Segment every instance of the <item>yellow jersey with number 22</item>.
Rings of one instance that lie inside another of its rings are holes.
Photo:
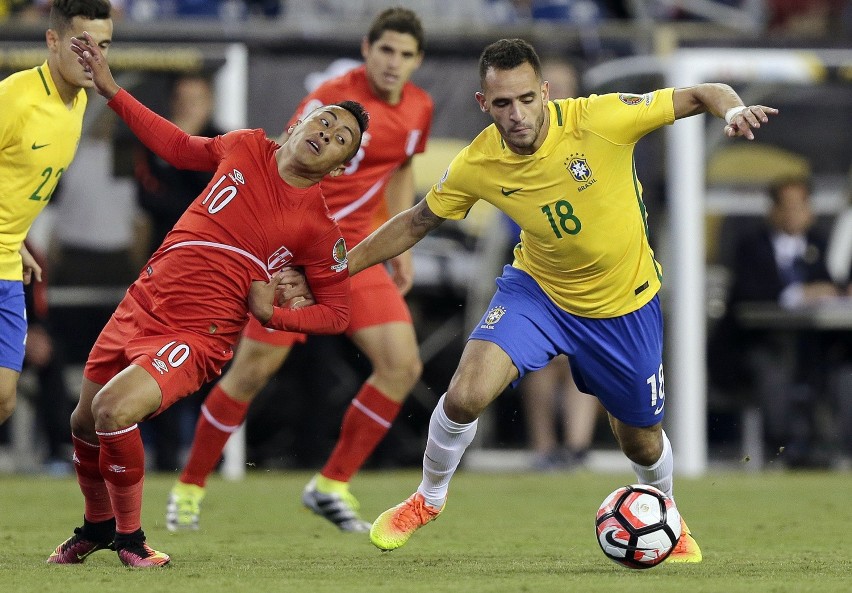
[[[20,247],[35,219],[49,201],[59,180],[73,159],[81,136],[83,118],[88,98],[84,90],[79,91],[70,108],[62,100],[52,79],[47,62],[40,66],[13,74],[0,82],[0,208],[0,280],[22,280],[22,269]]]

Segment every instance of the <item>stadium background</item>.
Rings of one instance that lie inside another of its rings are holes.
[[[643,56],[662,61],[676,48],[762,48],[826,52],[833,57],[818,84],[792,84],[774,81],[729,80],[746,100],[779,107],[783,116],[761,132],[758,142],[806,157],[814,174],[816,204],[825,224],[847,204],[852,153],[852,135],[839,132],[852,124],[852,59],[847,58],[852,38],[848,5],[826,29],[772,30],[745,18],[750,12],[724,12],[749,3],[710,3],[710,13],[698,18],[686,11],[675,18],[604,19],[592,22],[537,20],[496,23],[497,18],[482,18],[490,3],[413,2],[423,16],[427,34],[427,58],[413,80],[432,94],[436,108],[428,161],[420,165],[421,192],[433,182],[454,152],[446,152],[471,139],[488,121],[472,99],[478,87],[477,58],[483,46],[499,37],[523,37],[534,43],[542,56],[559,55],[572,59],[587,72],[583,93],[617,91],[640,93],[666,85],[663,68],[638,69],[618,75],[618,60]],[[218,73],[219,122],[225,127],[260,127],[275,136],[306,91],[306,80],[341,58],[358,60],[360,39],[375,9],[391,2],[290,2],[280,17],[241,20],[173,19],[139,22],[127,18],[117,22],[111,59],[122,83],[153,109],[165,113],[168,81],[176,72],[199,70]],[[423,376],[398,421],[371,461],[371,467],[419,465],[429,413],[448,383],[473,318],[484,310],[483,303],[470,301],[491,290],[494,275],[480,258],[483,236],[499,231],[487,212],[471,224],[445,225],[439,236],[418,246],[419,280],[410,298],[426,364]],[[309,468],[319,465],[335,440],[338,419],[368,369],[353,347],[343,339],[313,337],[307,347],[298,348],[253,407],[247,426],[248,460],[259,466]],[[109,294],[82,288],[78,293],[54,291],[53,315],[58,330],[67,338],[74,365],[80,365],[114,303]],[[670,255],[670,211],[666,182],[666,135],[660,130],[642,140],[636,158],[651,221],[652,240],[665,266]],[[711,178],[705,249],[712,263],[720,244],[713,233],[727,217],[753,217],[761,211],[761,186]],[[40,63],[44,57],[44,24],[8,21],[0,26],[0,75]],[[706,412],[710,458],[718,461],[735,458],[739,450],[740,410],[722,395],[709,393]],[[498,401],[477,439],[484,449],[509,450],[523,446],[524,436],[518,396],[512,391]],[[3,466],[15,469],[23,465],[33,440],[26,400],[15,416]],[[131,137],[120,128],[115,135],[116,175],[130,175],[126,157]],[[717,269],[708,267],[708,323],[718,316]],[[708,164],[723,147],[714,127],[706,138]],[[597,430],[600,449],[616,448],[606,429]],[[677,297],[669,289],[662,294],[667,312]],[[87,119],[93,117],[104,102],[93,99]],[[238,71],[222,76],[230,59]],[[669,363],[668,377],[679,372]],[[481,277],[484,287],[470,285]]]

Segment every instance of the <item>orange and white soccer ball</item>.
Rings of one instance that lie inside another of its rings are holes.
[[[681,536],[681,518],[672,500],[659,490],[647,485],[636,484],[619,488],[610,494],[599,507],[595,521],[597,540],[604,554],[613,561],[626,567],[636,569],[646,569],[660,564],[668,557]]]

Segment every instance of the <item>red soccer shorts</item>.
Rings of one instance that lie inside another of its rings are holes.
[[[406,303],[387,271],[383,265],[375,265],[351,277],[351,290],[350,323],[344,334],[350,337],[359,330],[369,327],[395,322],[412,323],[411,315]],[[298,343],[304,343],[307,338],[305,334],[271,330],[265,328],[251,316],[249,322],[243,333],[244,337],[273,346],[291,347]]]
[[[126,295],[100,334],[90,353],[84,371],[84,377],[102,386],[131,364],[138,365],[150,373],[160,386],[162,397],[161,405],[154,415],[159,414],[180,399],[194,393],[205,383],[219,376],[223,367],[233,355],[230,345],[219,337],[206,337],[166,325],[151,316],[132,295]]]

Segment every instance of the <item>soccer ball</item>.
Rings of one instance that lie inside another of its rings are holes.
[[[604,554],[612,560],[626,567],[636,569],[647,569],[662,563],[669,555],[681,537],[681,518],[672,500],[659,490],[649,485],[636,484],[619,488],[610,494],[599,507],[595,521],[597,540]]]

